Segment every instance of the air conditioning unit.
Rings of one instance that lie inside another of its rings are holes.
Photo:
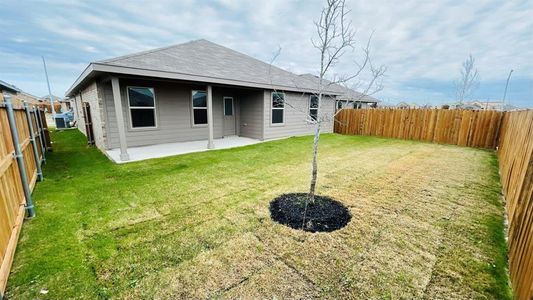
[[[74,116],[73,112],[70,111],[62,113],[59,113],[55,115],[55,120],[56,128],[61,129],[71,128],[71,124],[74,120]]]

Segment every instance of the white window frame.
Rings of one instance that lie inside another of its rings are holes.
[[[335,111],[336,111],[346,108],[347,104],[346,105],[346,100],[336,100],[335,105]],[[341,105],[341,107],[338,106],[339,102]]]
[[[158,129],[157,107],[156,100],[155,92],[155,88],[151,87],[143,86],[126,86],[126,97],[128,107],[129,123],[129,130],[136,131],[149,130]],[[153,107],[146,107],[132,106],[130,105],[129,94],[129,89],[131,88],[142,88],[151,89],[153,94],[154,102],[154,103]],[[153,109],[154,117],[154,126],[152,126],[134,127],[133,124],[132,109]]]
[[[283,92],[271,92],[270,104],[270,125],[273,126],[284,126],[285,124],[285,108],[286,94]],[[275,94],[282,94],[283,96],[283,107],[281,108],[277,108],[273,107],[273,95]],[[283,122],[279,123],[273,123],[272,116],[273,116],[272,112],[275,110],[282,110],[282,114]]]
[[[233,97],[228,96],[224,96],[223,99],[223,116],[226,117],[233,117],[234,115],[234,101]],[[231,106],[232,110],[231,115],[226,115],[226,107],[225,103],[226,99],[231,99]]]
[[[311,100],[314,96],[315,97],[318,99],[318,96],[312,94],[312,95],[309,96],[308,105],[308,115],[312,121],[317,121],[318,119],[319,108],[312,108],[311,105]],[[316,119],[314,120],[313,119],[311,115],[311,110],[315,110],[317,111],[316,115]],[[320,101],[319,99],[318,101]],[[318,106],[320,106],[319,104]]]
[[[207,115],[208,111],[207,106],[208,106],[207,99],[206,97],[206,104],[205,108],[203,107],[194,107],[194,105],[193,96],[194,92],[204,92],[206,95],[207,98],[207,90],[195,89],[196,90],[191,90],[190,96],[191,118],[191,123],[192,127],[206,127],[208,126],[208,122],[204,124],[195,124],[194,114],[194,110],[206,109],[205,110]]]

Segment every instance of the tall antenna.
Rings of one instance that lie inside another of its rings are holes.
[[[51,104],[51,108],[53,120],[54,124],[55,122],[55,114],[54,101],[51,90],[48,76],[46,64],[44,56],[42,56],[42,60],[43,62],[46,79],[48,88],[50,102]]]
[[[512,74],[514,70],[512,69],[511,69],[508,76],[505,89],[502,101],[502,110],[503,110],[505,106],[505,102],[508,89],[508,87],[511,75]]]

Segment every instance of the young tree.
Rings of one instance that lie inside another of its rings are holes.
[[[359,79],[364,70],[370,69],[371,75],[369,81],[366,82],[366,87],[360,95],[360,99],[367,95],[372,94],[382,89],[380,80],[385,71],[384,65],[376,68],[372,65],[370,58],[370,46],[371,36],[362,51],[363,58],[361,63],[355,63],[355,69],[353,73],[342,76],[334,76],[331,81],[325,78],[331,70],[339,61],[346,51],[353,50],[359,44],[356,39],[356,33],[352,27],[351,21],[347,20],[348,15],[350,11],[346,9],[344,0],[327,0],[326,4],[321,13],[319,20],[315,22],[317,38],[312,40],[312,44],[320,52],[320,69],[318,77],[318,85],[316,95],[318,98],[318,116],[315,121],[315,130],[313,142],[311,176],[309,190],[309,201],[314,202],[316,189],[318,170],[318,164],[317,164],[319,140],[323,122],[329,120],[334,119],[337,112],[332,116],[327,116],[323,114],[321,110],[324,93],[329,86],[336,84],[340,84],[344,85],[355,79]],[[360,87],[364,83],[360,79],[356,85]]]
[[[370,51],[371,34],[369,39],[361,48],[359,61],[355,61],[352,73],[348,74],[329,76],[333,69],[348,51],[354,52],[360,45],[356,38],[356,33],[352,27],[351,21],[347,20],[350,11],[346,9],[344,0],[327,0],[319,19],[315,24],[317,36],[311,40],[313,46],[320,52],[320,68],[316,77],[316,89],[311,93],[315,96],[317,112],[315,116],[309,116],[309,111],[305,112],[307,122],[315,125],[312,152],[311,175],[308,194],[306,202],[306,209],[308,203],[314,203],[316,190],[318,170],[318,155],[319,141],[323,123],[335,121],[335,117],[340,111],[328,115],[322,112],[322,104],[324,97],[329,97],[328,88],[337,85],[347,86],[351,83],[353,89],[360,90],[351,102],[361,101],[364,97],[374,94],[382,89],[381,80],[386,70],[384,66],[375,67],[371,62]],[[271,65],[280,53],[280,48],[272,60]],[[296,109],[296,107],[285,101],[286,105]],[[363,80],[363,75],[370,72]]]
[[[463,62],[462,67],[460,71],[461,75],[460,79],[456,83],[456,99],[461,106],[465,99],[472,95],[473,91],[478,87],[479,83],[479,74],[477,68],[475,68],[475,61],[474,57],[470,54],[468,58]]]

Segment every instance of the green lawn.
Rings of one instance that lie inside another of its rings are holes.
[[[351,222],[341,230],[329,233],[308,233],[291,229],[269,220],[269,201],[281,193],[306,191],[309,178],[311,137],[292,138],[233,149],[190,154],[121,165],[115,165],[96,149],[86,147],[84,137],[74,130],[52,133],[55,151],[48,155],[44,182],[39,183],[33,194],[38,216],[24,225],[8,285],[8,297],[15,299],[118,298],[363,298],[392,299],[407,298],[510,299],[507,273],[502,205],[496,157],[492,151],[387,139],[323,134],[320,147],[318,193],[333,197],[348,206],[352,216]]]

